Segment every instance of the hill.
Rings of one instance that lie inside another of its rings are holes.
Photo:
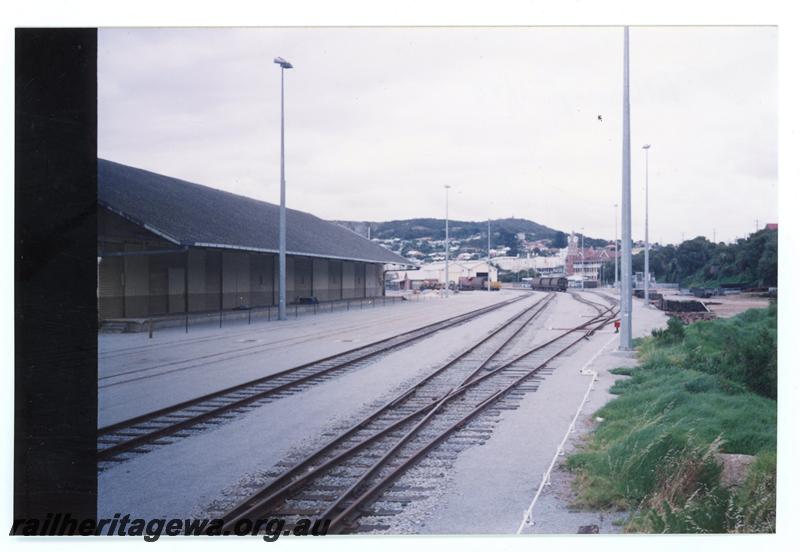
[[[365,236],[370,233],[371,237],[386,240],[394,239],[411,240],[426,238],[434,240],[442,240],[445,236],[445,219],[429,218],[415,218],[411,219],[381,222],[359,221],[332,221]],[[559,231],[526,219],[506,218],[491,221],[493,237],[495,233],[506,232],[514,234],[525,233],[527,239],[532,241],[555,238]],[[478,235],[486,236],[487,228],[487,221],[471,221],[449,220],[449,230],[451,239],[463,240]]]
[[[429,217],[381,222],[359,221],[333,221],[377,242],[404,256],[425,262],[444,258],[445,220]],[[567,236],[561,232],[526,219],[506,218],[491,221],[491,245],[496,254],[513,256],[541,246],[563,247],[567,245]],[[487,253],[487,221],[471,221],[449,220],[451,255],[462,255],[462,258],[484,258]]]

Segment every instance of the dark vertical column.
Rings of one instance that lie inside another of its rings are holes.
[[[309,258],[310,264],[310,296],[313,297],[315,296],[314,291],[314,258],[312,257],[313,258]]]
[[[189,317],[189,251],[188,246],[185,252],[185,259],[184,282],[184,293],[185,321],[185,332],[188,333]]]
[[[220,257],[219,270],[219,298],[220,320],[220,328],[222,325],[222,315],[224,302],[223,301],[224,288],[223,283],[223,271],[224,253],[221,249],[219,253]]]
[[[96,29],[17,29],[15,35],[15,364],[14,518],[37,518],[43,523],[48,513],[68,513],[77,519],[96,517],[97,474],[96,467],[97,387],[97,218],[96,68],[97,36]]]
[[[122,299],[122,309],[123,317],[128,317],[127,304],[127,282],[126,273],[127,263],[125,257],[123,257],[119,260],[121,261]],[[124,244],[121,250],[126,251]]]

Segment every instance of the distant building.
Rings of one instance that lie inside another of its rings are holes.
[[[613,251],[609,252],[608,248],[597,249],[591,248],[582,248],[578,247],[578,242],[579,238],[571,235],[565,263],[567,276],[575,276],[577,280],[599,281],[603,264],[608,261],[613,259]]]
[[[431,282],[437,282],[443,286],[445,282],[445,262],[435,262],[421,265],[419,270],[398,271],[396,280],[400,289],[408,290],[419,289],[424,285],[429,286]],[[485,260],[479,261],[460,261],[450,260],[449,265],[449,281],[453,284],[457,284],[460,277],[488,276],[491,281],[497,281],[497,268],[488,264]]]
[[[778,231],[778,223],[769,223],[765,225],[765,230],[774,231]]]
[[[632,283],[634,289],[643,289],[645,280],[644,276],[644,272],[635,272],[633,276]],[[649,287],[655,287],[656,283],[655,277],[652,271],[649,275],[649,280],[650,282]]]
[[[542,275],[561,275],[565,273],[565,256],[551,256],[509,257],[505,256],[503,257],[496,257],[492,259],[493,264],[498,265],[501,269],[514,272],[518,272],[524,270],[535,270]]]

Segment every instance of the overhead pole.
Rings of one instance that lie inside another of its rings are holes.
[[[581,227],[581,251],[580,255],[581,259],[581,272],[582,276],[581,285],[581,289],[585,288],[586,271],[585,248],[584,241],[585,231],[584,227]]]
[[[617,289],[619,288],[619,251],[618,228],[618,213],[619,205],[615,203],[614,208],[614,213],[615,217],[614,222],[614,265],[615,263],[614,272],[614,288]]]
[[[276,57],[273,61],[281,67],[281,124],[280,128],[281,132],[280,145],[280,198],[279,221],[279,305],[278,320],[287,320],[286,309],[286,226],[285,171],[284,114],[284,70],[293,68],[292,64],[280,57]]]
[[[643,148],[645,152],[645,240],[644,273],[644,300],[646,309],[650,307],[649,282],[650,278],[649,261],[649,251],[650,247],[649,238],[649,154],[650,144],[645,144]]]
[[[625,25],[624,32],[623,77],[623,116],[622,175],[622,256],[621,262],[622,278],[622,288],[620,293],[621,323],[619,349],[623,351],[631,351],[632,339],[632,268],[631,245],[631,179],[630,170],[631,166],[630,145],[630,107],[629,84],[629,28]]]
[[[446,198],[445,205],[446,209],[445,228],[445,297],[449,297],[449,220],[449,193],[450,185],[444,185]]]
[[[491,273],[490,257],[491,243],[491,219],[490,216],[487,220],[487,290],[491,291],[490,275]]]

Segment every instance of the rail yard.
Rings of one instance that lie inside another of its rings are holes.
[[[777,256],[793,238],[792,219],[778,205],[779,182],[797,181],[777,156],[790,130],[777,106],[792,25],[767,5],[754,14],[671,9],[667,21],[629,5],[554,13],[525,1],[524,10],[490,8],[489,19],[431,5],[397,20],[338,5],[333,9],[268,7],[259,19],[230,9],[187,26],[174,16],[152,25],[112,15],[110,27],[91,28],[73,8],[69,27],[58,27],[58,10],[40,10],[15,25],[15,186],[10,202],[13,329],[9,336],[7,519],[12,544],[26,537],[135,537],[124,542],[168,540],[180,546],[228,545],[269,546],[279,539],[332,546],[457,547],[461,551],[502,542],[502,548],[597,546],[620,551],[643,544],[629,535],[696,534],[702,547],[729,550],[732,541],[708,536],[746,534],[771,548],[789,537],[797,500],[795,473],[793,334],[797,314],[791,255]],[[656,537],[647,546],[675,544]]]
[[[284,518],[289,525],[300,518],[329,519],[331,533],[513,532],[579,404],[593,365],[599,364],[613,336],[619,301],[607,292],[574,291],[566,292],[503,289],[496,293],[463,293],[424,302],[320,315],[309,319],[201,328],[186,335],[178,328],[159,332],[152,340],[141,334],[101,334],[100,343],[98,459],[99,513],[124,511],[143,516],[191,516],[222,519],[229,530],[243,519]],[[664,323],[664,316],[650,311],[636,324],[637,335]],[[481,459],[478,478],[474,460],[487,450],[491,457]],[[519,416],[532,408],[539,414]]]

